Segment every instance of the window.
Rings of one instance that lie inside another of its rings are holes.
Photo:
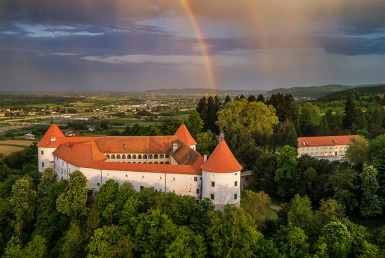
[[[121,157],[119,153],[116,157],[118,159],[122,158]]]
[[[148,159],[153,159],[153,155],[151,154],[149,154],[148,157]]]
[[[122,156],[122,159],[126,159],[126,155],[124,153]]]
[[[214,200],[215,196],[214,194],[211,194],[211,199]]]
[[[143,159],[147,159],[147,155],[144,154],[143,157]]]
[[[62,166],[64,166],[64,162],[62,162]]]
[[[163,159],[164,158],[164,154],[160,154],[160,159]]]
[[[113,153],[111,156],[111,159],[115,159],[115,155]]]
[[[237,181],[235,181],[234,184],[235,188],[237,185]]]
[[[142,155],[138,155],[138,159],[142,159]]]
[[[44,151],[41,151],[42,156],[44,153]]]
[[[144,186],[140,186],[140,190],[144,189]]]
[[[166,153],[165,158],[169,158],[169,154],[167,154]]]
[[[97,186],[100,186],[100,183],[97,183]]]
[[[197,181],[197,177],[194,177],[194,181]]]
[[[211,183],[212,188],[213,187],[215,187],[215,182],[213,180]]]
[[[238,173],[235,173],[235,177],[237,174]]]
[[[42,162],[42,167],[44,167],[44,162]]]
[[[196,194],[199,194],[200,190],[201,189],[196,189]]]
[[[161,177],[157,178],[160,180],[163,178]]]
[[[155,154],[154,157],[154,159],[158,159],[158,154]]]
[[[234,194],[234,200],[238,199],[237,198],[237,194]]]
[[[132,155],[132,159],[136,159],[136,155],[134,155],[136,154]]]
[[[171,180],[174,181],[175,181],[175,177],[171,177]]]

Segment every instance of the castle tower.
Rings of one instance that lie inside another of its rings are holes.
[[[180,126],[174,135],[178,137],[182,142],[189,146],[193,149],[196,150],[196,142],[193,138],[189,132],[187,128],[184,124],[181,124]]]
[[[52,124],[37,145],[38,149],[38,172],[42,172],[47,168],[51,167],[51,163],[53,160],[52,152],[60,145],[58,138],[65,138],[65,136],[64,135],[56,124]]]
[[[202,198],[210,198],[215,205],[217,209],[222,209],[225,204],[239,205],[240,201],[240,187],[241,173],[242,167],[235,158],[225,141],[221,140],[207,161],[201,166],[202,172]]]

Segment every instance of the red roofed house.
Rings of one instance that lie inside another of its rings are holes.
[[[298,154],[299,156],[307,154],[311,156],[325,158],[329,158],[333,156],[337,159],[341,159],[345,154],[347,148],[350,143],[351,145],[351,137],[359,137],[356,135],[346,135],[344,136],[328,136],[306,137],[297,137],[298,145]]]
[[[96,137],[65,137],[58,127],[52,124],[38,145],[39,172],[43,172],[47,168],[52,167],[58,174],[59,179],[68,179],[69,174],[77,170],[81,171],[88,179],[88,187],[97,191],[109,179],[113,179],[121,183],[130,182],[138,192],[142,187],[153,187],[160,191],[168,192],[172,191],[178,194],[194,196],[197,200],[210,197],[217,208],[222,208],[226,204],[239,204],[240,196],[240,172],[242,167],[236,160],[225,142],[221,141],[205,164],[203,158],[195,149],[196,143],[188,131],[187,127],[183,123],[173,136],[118,136]]]

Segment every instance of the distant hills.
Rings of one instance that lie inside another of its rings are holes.
[[[325,102],[337,100],[346,100],[349,95],[352,99],[354,99],[359,97],[372,96],[377,96],[385,93],[385,84],[380,85],[360,86],[344,90],[336,92],[331,92],[319,98],[318,100],[321,101]]]
[[[350,89],[354,86],[347,86],[343,85],[333,84],[334,85],[314,86],[301,87],[285,88],[280,88],[272,90],[267,92],[266,95],[270,95],[280,93],[285,95],[286,94],[291,94],[293,97],[298,98],[303,98],[316,99],[325,95],[349,89]]]

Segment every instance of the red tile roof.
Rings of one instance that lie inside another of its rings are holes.
[[[178,129],[174,135],[176,136],[182,141],[186,144],[190,146],[195,145],[196,145],[196,141],[193,138],[189,132],[187,128],[183,123]]]
[[[68,144],[62,145],[52,153],[55,155],[69,163],[78,167],[82,167],[107,170],[128,171],[161,173],[180,174],[186,174],[201,175],[201,171],[200,167],[203,163],[203,157],[198,154],[192,164],[184,165],[158,164],[120,163],[122,162],[105,162],[106,156],[101,152],[100,152],[95,143],[87,142],[88,143],[76,144]]]
[[[94,137],[65,137],[63,133],[61,131],[56,124],[52,124],[47,131],[43,137],[36,146],[40,147],[53,148],[57,148],[61,144],[72,142],[84,142],[89,141],[94,139]]]
[[[172,146],[174,142],[178,141],[178,137],[174,136],[119,136],[111,136],[107,137],[94,138],[97,145],[101,152],[106,153],[166,153],[170,153],[172,150]]]
[[[346,135],[344,136],[327,136],[307,137],[298,137],[297,139],[299,148],[304,147],[325,146],[346,145],[350,144],[351,142],[351,138],[353,137],[357,137],[357,135]]]
[[[209,172],[213,172],[224,173],[240,171],[242,167],[235,158],[225,141],[220,141],[219,143],[210,156],[206,163],[205,163],[200,167],[204,170]]]

